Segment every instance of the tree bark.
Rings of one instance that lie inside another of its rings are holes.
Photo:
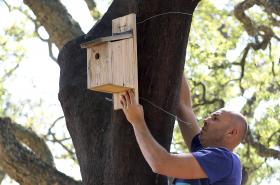
[[[32,150],[36,155],[39,159],[52,166],[55,166],[53,159],[52,153],[51,152],[44,140],[41,138],[34,132],[18,124],[14,124],[16,123],[9,125],[11,126],[11,130],[17,140],[24,144]]]
[[[123,115],[122,111],[113,111],[111,103],[105,100],[105,97],[111,97],[111,95],[103,93],[99,93],[87,90],[86,83],[87,77],[86,68],[86,50],[80,48],[80,44],[91,39],[111,35],[111,23],[112,19],[132,13],[137,13],[137,23],[157,14],[169,12],[184,12],[192,14],[198,2],[194,1],[176,0],[172,1],[166,0],[156,0],[152,1],[146,0],[115,0],[111,5],[108,11],[98,23],[91,29],[87,35],[79,37],[66,44],[60,52],[58,60],[61,69],[59,98],[66,118],[66,123],[74,144],[80,166],[83,184],[88,185],[125,185],[132,184],[147,185],[158,184],[163,185],[167,184],[167,178],[153,173],[144,159],[136,142],[132,128]],[[175,114],[178,94],[178,90],[184,66],[187,42],[191,24],[192,16],[184,14],[171,14],[159,16],[137,25],[138,32],[137,36],[138,40],[138,62],[139,90],[140,96],[151,101],[166,110]],[[140,103],[143,105],[148,126],[156,140],[165,148],[169,150],[171,142],[174,123],[174,118],[155,108],[140,98]]]
[[[18,182],[23,185],[36,185],[34,184],[43,185],[81,185],[81,182],[75,181],[75,180],[56,170],[56,168],[52,166],[52,162],[49,157],[42,156],[38,156],[34,153],[25,147],[16,139],[15,135],[17,135],[17,138],[23,138],[23,142],[29,143],[31,139],[27,139],[23,136],[22,131],[15,131],[20,133],[14,133],[16,128],[10,119],[6,119],[0,118],[0,165],[3,170],[11,177]],[[44,148],[44,146],[39,148]],[[33,148],[36,146],[32,146]]]
[[[33,153],[35,153],[38,158],[49,165],[50,165],[54,167],[54,164],[53,157],[47,145],[43,139],[39,137],[36,133],[18,124],[14,123],[13,124],[9,124],[9,131],[15,136],[14,139],[15,139],[19,142],[24,144],[31,149]],[[10,174],[13,173],[21,173],[21,171],[26,171],[25,169],[21,169],[17,168],[13,170],[8,170],[9,176],[13,176],[17,174]],[[3,180],[5,176],[5,175],[4,171],[8,169],[6,168],[2,169],[1,165],[1,161],[0,164],[0,185]],[[8,168],[17,167],[19,166],[12,164],[15,162],[13,161],[9,161],[5,163],[8,165]],[[24,150],[20,150],[22,151],[16,151],[16,153],[19,153]],[[6,133],[7,131],[8,130],[4,131]],[[22,156],[21,154],[18,156]]]
[[[45,28],[48,33],[50,37],[50,40],[60,49],[70,40],[71,40],[78,36],[83,34],[83,32],[80,27],[79,25],[72,17],[64,6],[59,0],[24,0],[24,2],[33,12],[35,14],[37,19],[40,23]]]

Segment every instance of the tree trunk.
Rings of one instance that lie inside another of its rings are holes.
[[[60,52],[58,60],[61,69],[59,99],[61,103],[65,116],[68,129],[72,138],[80,166],[83,184],[88,185],[124,185],[135,184],[143,185],[162,184],[167,184],[167,178],[153,173],[143,157],[137,144],[132,128],[123,115],[122,111],[113,111],[112,102],[106,101],[105,97],[111,98],[111,94],[99,93],[88,90],[86,86],[87,75],[86,70],[86,50],[79,47],[81,43],[94,38],[111,35],[111,23],[112,19],[132,13],[137,13],[137,23],[155,15],[167,12],[184,12],[192,14],[198,2],[189,0],[155,0],[151,1],[147,0],[115,0],[110,7],[108,11],[98,23],[91,29],[87,35],[75,39],[66,44]],[[155,17],[142,23],[137,24],[139,93],[141,97],[149,100],[155,104],[168,111],[175,114],[179,87],[185,61],[185,56],[187,43],[192,17],[191,15],[171,13]],[[143,105],[145,113],[145,119],[152,134],[161,145],[168,150],[170,146],[171,142],[174,123],[174,118],[157,109],[142,99],[139,101]]]

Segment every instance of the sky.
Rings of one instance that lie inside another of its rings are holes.
[[[35,119],[36,123],[36,132],[40,134],[44,134],[48,128],[49,125],[57,118],[63,115],[60,104],[57,97],[58,93],[59,71],[59,66],[48,57],[48,47],[46,43],[44,43],[38,39],[30,38],[23,41],[22,43],[26,49],[26,56],[20,65],[14,76],[5,83],[5,87],[12,93],[12,97],[11,101],[15,103],[31,98],[35,103],[42,102],[41,107],[32,109],[32,113],[28,110],[29,115],[43,115]],[[94,25],[87,9],[86,4],[76,0],[62,0],[62,2],[66,7],[75,20],[79,23],[85,33]],[[59,170],[71,176],[73,176],[77,179],[81,178],[78,166],[74,164],[71,160],[55,160],[56,165]],[[1,27],[7,26],[15,22],[19,22],[23,16],[17,13],[13,14],[9,13],[5,7],[1,4],[0,9],[0,17],[5,17],[5,19],[1,19]],[[242,97],[238,97],[233,99],[226,104],[227,108],[239,111],[246,102],[246,98]],[[108,2],[103,0],[96,0],[97,5],[97,9],[104,13],[108,7]],[[23,116],[14,121],[24,125],[29,119]],[[216,3],[219,8],[223,8],[227,4],[228,0],[220,0],[219,3]],[[61,148],[51,145],[50,146],[52,151],[61,152]],[[34,28],[32,24],[25,25],[31,32]],[[14,185],[18,183],[10,183],[8,178],[3,184],[12,184]],[[19,0],[14,0],[13,3],[23,3]],[[59,128],[66,129],[65,125]],[[41,31],[42,35],[47,35],[42,31]],[[57,55],[57,50],[55,50],[55,54]],[[66,168],[65,166],[70,166]]]

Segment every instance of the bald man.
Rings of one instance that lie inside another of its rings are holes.
[[[175,178],[174,183],[176,185],[241,185],[241,166],[239,158],[233,152],[234,148],[238,145],[245,136],[247,128],[247,124],[245,119],[241,114],[223,109],[216,111],[204,120],[204,126],[200,128],[192,109],[192,105],[189,87],[183,76],[180,93],[180,102],[178,106],[178,111],[177,116],[185,122],[179,122],[180,129],[185,142],[191,153],[183,154],[170,154],[161,146],[157,143],[146,126],[144,115],[143,107],[136,103],[134,94],[132,90],[126,92],[121,95],[120,103],[122,104],[122,109],[128,121],[132,124],[137,141],[143,155],[153,171],[153,172]]]

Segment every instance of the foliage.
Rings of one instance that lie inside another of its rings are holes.
[[[53,106],[46,101],[42,99],[43,97],[39,95],[35,97],[26,95],[24,99],[21,97],[16,97],[20,92],[27,91],[28,88],[24,89],[24,84],[15,89],[10,88],[11,84],[20,81],[20,83],[29,83],[25,86],[34,86],[34,91],[36,88],[36,84],[33,84],[33,80],[28,79],[28,73],[26,79],[22,76],[18,75],[20,70],[30,63],[30,53],[27,52],[27,44],[35,41],[38,37],[34,29],[34,25],[33,20],[34,16],[29,9],[21,4],[19,5],[7,4],[7,7],[4,3],[0,2],[1,11],[5,11],[9,12],[10,18],[2,22],[0,28],[0,45],[1,43],[0,53],[0,117],[8,117],[15,121],[36,132],[39,136],[43,137],[48,144],[50,148],[54,151],[53,156],[54,154],[57,163],[67,159],[68,164],[77,167],[77,163],[72,142],[66,128],[64,121],[63,124],[59,124],[53,129],[58,130],[65,130],[59,134],[48,135],[48,129],[55,118],[47,114],[47,112],[44,108]],[[8,177],[3,183],[8,183],[9,179]],[[46,54],[48,51],[46,47]],[[29,69],[33,68],[31,65]],[[16,93],[11,90],[17,91]],[[0,185],[2,180],[0,179]]]
[[[207,0],[202,0],[193,17],[193,21],[187,50],[186,65],[186,74],[189,78],[191,87],[195,112],[200,123],[211,112],[224,106],[229,106],[229,102],[233,102],[234,110],[240,110],[247,118],[252,132],[257,141],[265,146],[279,150],[280,142],[280,128],[279,124],[280,100],[279,95],[280,83],[279,50],[280,45],[278,39],[272,39],[269,46],[265,50],[250,51],[243,66],[240,62],[244,54],[244,49],[248,43],[255,42],[256,38],[249,37],[240,22],[234,17],[233,12],[234,4],[241,1],[229,1],[222,9],[218,9],[214,4]],[[0,28],[0,64],[1,68],[0,73],[0,116],[21,117],[26,117],[26,125],[36,130],[34,123],[39,122],[46,123],[46,120],[42,120],[44,112],[40,107],[42,102],[32,103],[30,99],[13,105],[9,100],[12,95],[5,88],[5,83],[9,78],[13,78],[14,73],[25,56],[25,50],[22,41],[28,37],[40,35],[26,29],[25,24],[36,17],[24,8],[22,12],[26,19],[24,22],[18,22],[7,27]],[[259,184],[268,179],[279,179],[279,165],[273,159],[260,156],[254,148],[249,144],[244,142],[236,151],[240,156],[245,169],[249,173],[250,177],[247,184]],[[44,139],[61,147],[56,157],[65,159],[70,158],[76,160],[71,141],[68,134],[62,133],[57,134],[55,131],[66,128],[56,125],[56,121],[52,124],[48,123],[49,128],[48,133],[44,133]],[[254,22],[266,25],[272,28],[276,35],[280,35],[280,29],[268,20],[268,15],[259,8],[253,8],[248,11],[248,15],[253,18]],[[178,152],[187,151],[180,134],[176,126],[173,141],[173,148]],[[38,112],[26,111],[22,110],[29,109],[35,110],[37,108]],[[23,9],[15,8],[13,10],[18,12]],[[57,148],[50,145],[54,152]],[[99,13],[94,16],[99,17]]]
[[[5,88],[4,83],[8,78],[12,76],[13,72],[17,69],[24,56],[25,50],[21,42],[27,33],[22,29],[19,27],[24,23],[19,23],[21,24],[13,24],[5,28],[0,28],[0,42],[1,46],[0,55],[0,61],[1,69],[0,73],[1,77],[0,84],[0,97],[1,95],[0,104],[3,106],[0,110],[0,114],[1,116],[5,116],[7,109],[11,106],[8,100],[9,95]]]
[[[191,87],[195,112],[200,123],[210,113],[224,106],[229,106],[228,101],[234,102],[234,110],[240,111],[247,117],[251,130],[260,143],[267,147],[273,148],[279,150],[279,131],[280,127],[279,122],[279,108],[280,104],[279,89],[280,80],[279,75],[280,70],[279,63],[279,43],[276,39],[272,39],[270,46],[263,50],[250,50],[243,70],[240,62],[243,55],[243,49],[246,45],[254,40],[245,33],[242,25],[236,20],[232,14],[233,7],[230,2],[224,9],[219,9],[210,2],[205,0],[201,3],[196,11],[193,19],[191,32],[187,50],[186,67],[186,75],[189,79]],[[242,163],[250,176],[249,180],[246,184],[259,184],[265,180],[275,178],[275,174],[279,173],[279,167],[271,162],[273,160],[259,156],[254,148],[245,143],[235,151],[240,155]],[[250,11],[250,16],[259,24],[264,24],[272,26],[266,18],[265,13],[256,8]],[[176,127],[174,135],[174,143],[184,143]],[[279,35],[279,28],[273,27],[275,33]]]

